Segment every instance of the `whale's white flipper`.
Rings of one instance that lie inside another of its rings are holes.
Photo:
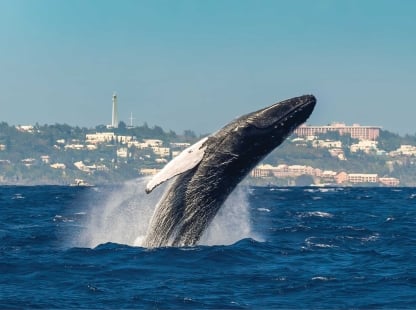
[[[183,151],[176,157],[172,160],[160,171],[149,181],[146,187],[146,193],[150,193],[154,188],[168,180],[193,168],[200,163],[204,155],[206,147],[204,144],[208,137],[205,137],[199,141],[189,147]]]

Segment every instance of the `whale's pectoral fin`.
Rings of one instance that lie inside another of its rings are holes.
[[[189,147],[183,151],[176,157],[172,160],[160,171],[149,181],[146,187],[146,193],[150,193],[154,188],[168,180],[193,168],[199,164],[203,157],[205,152],[206,147],[204,144],[208,137],[205,137],[199,141]]]

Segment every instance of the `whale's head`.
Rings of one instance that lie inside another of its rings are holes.
[[[297,127],[301,124],[304,123],[311,114],[316,104],[316,98],[312,95],[306,95],[297,97],[282,101],[273,105],[249,114],[245,118],[246,126],[257,128],[261,132],[268,132],[272,134],[275,132],[281,135],[287,136],[289,134]]]
[[[297,127],[305,122],[312,113],[316,103],[316,98],[312,95],[306,95],[285,100],[262,109],[243,116],[228,125],[226,130],[228,136],[234,141],[233,148],[237,147],[238,149],[243,150],[247,157],[253,157],[253,162],[266,155],[283,142]],[[226,150],[231,152],[233,150]]]

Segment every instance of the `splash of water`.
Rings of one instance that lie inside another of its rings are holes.
[[[147,227],[158,199],[158,195],[145,195],[144,188],[148,178],[141,178],[134,180],[125,182],[122,186],[112,189],[108,189],[110,192],[105,193],[106,197],[103,202],[91,201],[88,213],[88,217],[85,223],[85,228],[78,239],[78,246],[93,248],[100,244],[109,242],[129,245],[133,247],[138,236],[142,236],[146,234]]]
[[[164,190],[163,186],[158,188],[149,195],[145,194],[144,189],[148,179],[146,178],[142,178],[126,182],[124,185],[107,193],[107,197],[103,204],[99,205],[95,202],[91,202],[88,219],[85,224],[85,228],[78,238],[77,242],[77,246],[93,248],[101,244],[110,242],[132,246],[141,246],[141,243],[145,236],[156,205],[162,196]],[[201,238],[199,244],[204,245],[228,245],[245,238],[252,238],[256,239],[251,230],[250,223],[249,205],[247,200],[248,196],[248,190],[244,187],[238,187],[229,197]]]
[[[202,236],[199,244],[204,245],[229,245],[245,238],[259,239],[252,233],[250,222],[250,217],[248,197],[248,188],[243,186],[238,186],[227,199],[222,207],[217,214],[208,228]]]

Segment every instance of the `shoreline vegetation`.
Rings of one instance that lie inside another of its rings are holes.
[[[165,131],[159,126],[150,127],[146,124],[135,127],[129,127],[121,121],[116,129],[101,125],[91,128],[75,127],[65,124],[22,126],[13,126],[1,121],[0,126],[0,185],[101,185],[118,184],[129,180],[152,175],[188,146],[199,140],[204,135],[198,136],[191,130],[187,130],[180,134],[171,131]],[[243,182],[248,185],[261,186],[306,186],[310,185],[323,186],[327,185],[350,186],[383,186],[381,182],[349,182],[348,174],[369,174],[386,179],[396,179],[400,182],[394,186],[416,186],[416,135],[401,136],[382,129],[377,141],[359,141],[347,135],[331,132],[312,137],[299,137],[294,134],[260,163],[262,167],[249,175]],[[342,173],[347,176],[343,183],[336,183],[335,175]]]

